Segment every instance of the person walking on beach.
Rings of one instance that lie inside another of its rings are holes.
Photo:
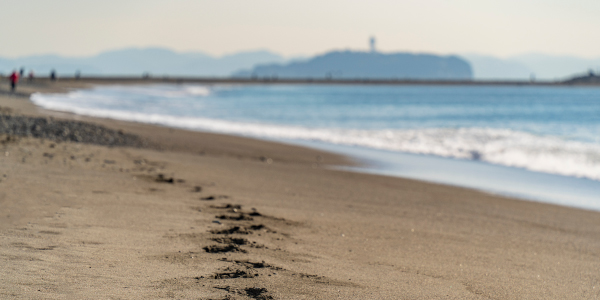
[[[19,79],[19,75],[16,70],[15,70],[9,77],[11,85],[11,92],[14,92]]]

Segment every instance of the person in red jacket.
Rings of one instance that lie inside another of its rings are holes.
[[[10,79],[11,87],[11,92],[14,92],[19,79],[19,73],[18,75],[17,71],[13,71],[9,78]]]

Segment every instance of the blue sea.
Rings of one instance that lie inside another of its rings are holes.
[[[308,146],[349,155],[365,163],[364,167],[346,169],[355,171],[411,178],[483,190],[492,193],[525,199],[596,210],[600,210],[600,89],[579,87],[491,86],[393,86],[305,85],[181,85],[103,86],[61,94],[34,94],[31,98],[34,103],[47,109],[189,129],[248,136]]]

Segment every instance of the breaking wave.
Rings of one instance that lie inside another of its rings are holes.
[[[313,128],[254,123],[235,122],[215,119],[177,116],[157,113],[142,113],[123,110],[103,109],[75,105],[63,95],[59,98],[52,95],[34,94],[31,99],[36,104],[44,108],[72,112],[78,114],[161,125],[181,128],[277,139],[311,140],[344,145],[351,145],[386,150],[439,156],[451,158],[479,161],[506,166],[522,168],[533,171],[592,179],[600,181],[600,144],[566,140],[558,137],[538,135],[506,129],[484,128],[475,127],[457,128],[397,129],[376,130]],[[201,87],[192,87],[183,89],[177,89],[176,93],[195,93],[195,95],[209,95],[211,90]],[[162,89],[160,97],[167,97],[176,92]],[[149,91],[143,87],[140,92],[158,94],[156,90]],[[77,94],[69,96],[77,98]]]

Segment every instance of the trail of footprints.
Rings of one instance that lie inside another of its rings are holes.
[[[211,286],[216,290],[227,291],[227,296],[218,299],[202,298],[208,300],[245,299],[274,299],[272,293],[265,288],[255,286],[258,278],[281,275],[302,280],[309,284],[321,284],[358,287],[357,285],[346,282],[341,282],[321,276],[306,274],[289,270],[269,264],[264,261],[255,262],[243,257],[256,252],[263,252],[286,251],[276,246],[278,242],[292,237],[286,234],[273,229],[297,224],[284,219],[262,214],[255,209],[245,210],[240,204],[221,203],[220,200],[231,200],[230,196],[213,194],[196,198],[208,205],[201,207],[191,207],[198,212],[214,214],[213,224],[219,227],[208,230],[206,233],[194,233],[180,234],[175,237],[189,239],[201,244],[202,251],[208,256],[227,255],[216,259],[228,265],[211,274],[189,278],[174,279],[180,283],[184,282],[190,288],[200,285],[205,286]],[[203,255],[197,252],[171,254],[164,257],[170,261],[184,263],[189,259]],[[168,177],[158,173],[153,181],[157,183],[185,183],[184,180]],[[252,241],[252,237],[267,241],[272,247]],[[196,193],[205,192],[201,186],[194,186],[190,192]]]
[[[248,248],[269,248],[250,240],[246,237],[254,234],[277,233],[257,221],[265,217],[254,209],[248,212],[243,211],[241,205],[233,204],[223,204],[221,205],[210,205],[206,211],[216,213],[215,219],[224,222],[223,228],[213,229],[208,232],[212,236],[208,239],[216,244],[208,245],[202,248],[205,252],[214,254],[225,253],[248,253]],[[284,269],[267,264],[264,262],[252,262],[248,260],[240,260],[224,258],[220,258],[221,261],[230,263],[231,265],[222,269],[206,278],[202,276],[196,278],[199,282],[205,279],[224,281],[232,279],[246,279],[255,278],[261,276],[271,276],[272,271],[278,271]],[[224,286],[214,286],[215,289],[223,290],[228,292],[228,296],[223,299],[234,299],[230,296],[243,296],[255,299],[274,299],[266,288],[252,286],[240,288],[235,288],[229,285]],[[201,200],[208,201],[229,198],[224,196],[210,196],[201,198]]]
[[[295,224],[281,218],[263,215],[254,209],[248,211],[243,209],[241,205],[228,203],[219,203],[220,200],[227,200],[231,198],[226,195],[207,195],[197,199],[210,204],[201,208],[192,208],[199,212],[214,213],[215,217],[213,223],[218,224],[218,228],[212,229],[205,233],[180,234],[179,237],[191,239],[204,243],[208,241],[213,242],[201,248],[205,255],[232,255],[236,257],[247,254],[251,251],[285,251],[277,247],[269,247],[250,240],[250,236],[258,236],[273,242],[289,238],[286,234],[278,232],[262,223],[266,223],[278,228]],[[216,290],[226,291],[227,295],[223,298],[209,300],[217,300],[247,298],[254,299],[275,299],[265,287],[255,287],[256,278],[273,276],[278,274],[299,278],[314,283],[319,283],[339,285],[347,285],[346,283],[336,282],[321,276],[298,273],[263,262],[253,262],[247,259],[216,258],[220,261],[229,265],[212,274],[190,278],[170,279],[164,280],[161,285],[166,286],[175,279],[178,283],[211,285]],[[165,164],[149,161],[139,157],[133,160],[133,165],[128,167],[127,172],[131,171],[137,177],[158,184],[166,184],[187,186],[185,180],[167,176],[156,171],[165,171]],[[163,257],[173,262],[180,262],[185,263],[187,257],[196,258],[200,253],[188,252],[187,256],[182,254],[169,254]],[[21,243],[16,243],[12,246],[36,250],[52,250],[55,246],[37,248]],[[203,192],[203,188],[195,185],[190,192],[197,193]],[[51,159],[55,154],[44,153],[44,157]],[[105,164],[119,164],[115,161],[104,160]],[[60,234],[59,232],[39,231],[48,234]],[[49,148],[54,148],[55,144],[51,143]],[[151,192],[160,190],[150,188]],[[91,161],[87,157],[86,162]]]
[[[295,223],[280,218],[264,215],[255,209],[245,210],[240,204],[222,203],[218,201],[231,198],[224,195],[201,196],[197,199],[207,203],[203,208],[193,207],[197,212],[214,214],[215,218],[213,222],[217,227],[209,230],[205,233],[180,234],[176,237],[190,239],[203,244],[201,250],[208,255],[224,255],[228,257],[219,257],[218,260],[228,265],[211,274],[181,280],[190,286],[197,285],[210,286],[217,290],[227,291],[227,296],[218,299],[274,299],[272,294],[266,288],[255,286],[257,278],[282,275],[308,281],[311,283],[338,284],[324,277],[295,272],[269,264],[264,261],[256,262],[242,258],[251,252],[264,251],[285,251],[276,246],[268,246],[252,241],[252,237],[273,242],[267,244],[275,244],[279,241],[291,238],[287,234],[279,232],[272,228],[281,228]],[[187,258],[200,256],[203,254],[190,252],[186,254],[177,254],[164,257],[172,261],[183,261]],[[202,187],[196,186],[192,190],[195,194],[203,191]],[[168,179],[169,183],[176,180]],[[166,182],[161,180],[156,182]]]
[[[200,208],[196,207],[192,208],[198,212],[215,214],[214,224],[220,228],[210,230],[205,234],[181,234],[177,237],[191,239],[197,241],[209,241],[214,243],[202,247],[203,251],[209,255],[226,254],[246,254],[250,248],[263,249],[269,248],[254,241],[250,241],[247,237],[254,234],[260,235],[268,233],[275,234],[277,232],[258,222],[257,218],[283,221],[285,220],[264,216],[254,209],[250,211],[243,211],[241,205],[233,204],[212,204],[231,197],[224,195],[210,195],[199,197],[200,201],[212,203],[210,205]],[[213,289],[226,291],[227,295],[223,299],[236,299],[240,298],[261,299],[274,299],[267,289],[263,287],[257,287],[248,282],[231,282],[230,279],[249,279],[261,276],[271,276],[273,271],[284,270],[263,262],[253,262],[246,260],[219,258],[218,260],[230,264],[211,275],[194,277],[190,280],[180,279],[188,284],[214,284]],[[166,255],[165,258],[171,261],[182,262],[188,257],[193,257],[201,254],[191,252],[186,254],[174,254]],[[167,183],[171,184],[185,182],[184,180],[176,179],[159,174],[153,181],[157,183]],[[203,188],[195,185],[190,192],[197,193],[203,192]],[[220,285],[221,281],[230,285]]]

